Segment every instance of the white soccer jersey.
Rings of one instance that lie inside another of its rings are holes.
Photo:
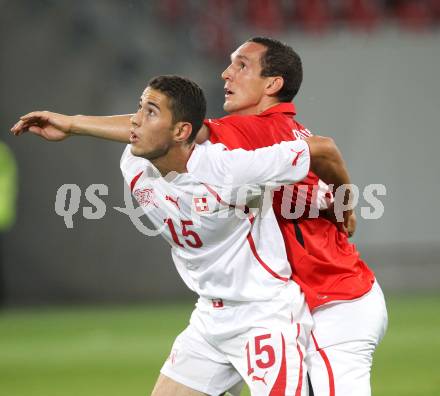
[[[299,139],[252,151],[238,149],[229,151],[221,144],[205,144],[196,146],[187,164],[188,173],[171,174],[164,178],[149,161],[131,154],[130,145],[126,147],[121,159],[121,171],[139,204],[157,229],[162,229],[161,235],[170,243],[174,262],[179,273],[189,288],[205,298],[235,301],[250,301],[269,300],[275,297],[291,276],[291,269],[286,256],[284,242],[272,209],[271,200],[264,202],[262,186],[274,187],[285,184],[291,184],[303,179],[309,171],[310,157],[307,143]],[[253,209],[247,208],[248,203]]]

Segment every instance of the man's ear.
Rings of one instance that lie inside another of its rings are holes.
[[[187,140],[190,136],[192,132],[192,124],[188,122],[179,122],[175,125],[174,132],[174,140],[177,142],[183,142]]]
[[[282,88],[284,84],[284,80],[282,76],[277,76],[275,77],[270,77],[268,78],[268,82],[266,86],[266,92],[268,96],[273,96],[277,94]]]

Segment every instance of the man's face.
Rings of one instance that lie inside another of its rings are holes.
[[[132,155],[139,156],[152,160],[161,157],[168,152],[173,142],[173,121],[168,97],[159,91],[147,87],[141,96],[137,112],[132,116],[131,121],[132,126],[130,139]]]
[[[225,81],[225,95],[224,110],[229,113],[242,114],[254,114],[260,111],[259,106],[265,94],[264,89],[267,83],[267,77],[262,77],[260,59],[266,50],[266,47],[258,43],[248,42],[239,47],[231,56],[231,63],[226,70],[222,73],[222,77]]]

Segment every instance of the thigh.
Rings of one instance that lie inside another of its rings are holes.
[[[173,380],[161,373],[156,383],[151,395],[154,396],[203,396],[208,394],[199,392]]]
[[[182,385],[193,390],[211,395],[218,395],[223,393],[241,380],[240,375],[223,353],[206,341],[206,340],[194,327],[190,325],[177,337],[172,347],[171,353],[161,370],[161,374],[174,382]],[[166,384],[173,384],[167,381]]]
[[[273,326],[254,328],[245,333],[221,345],[222,349],[246,382],[253,396],[277,395],[282,396],[286,394],[299,395],[305,395],[307,385],[305,379],[307,371],[304,362],[306,334],[301,325],[295,323],[287,327]]]
[[[327,347],[308,353],[307,359],[309,374],[313,390],[314,396],[371,396],[370,379],[373,352],[375,348],[374,344],[363,342],[355,342],[351,341],[346,343]]]
[[[351,395],[370,395],[370,374],[374,350],[384,335],[387,325],[387,313],[383,295],[377,282],[368,294],[356,300],[334,303],[321,307],[314,311],[312,315],[315,323],[315,327],[308,347],[306,360],[308,365],[309,373],[315,396]]]

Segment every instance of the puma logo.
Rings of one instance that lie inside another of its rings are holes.
[[[180,210],[179,204],[178,203],[179,197],[178,197],[175,199],[168,195],[166,195],[165,199],[171,202]]]
[[[268,372],[269,371],[266,371],[263,376],[264,377],[255,376],[257,375],[252,376],[252,381],[254,382],[259,381],[263,382],[267,387],[267,384],[265,380],[265,377]]]

